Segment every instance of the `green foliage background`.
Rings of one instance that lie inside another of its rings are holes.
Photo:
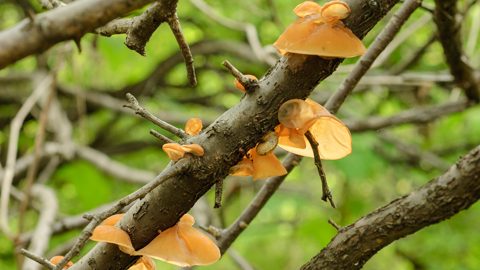
[[[306,158],[292,173],[256,219],[234,244],[232,248],[239,253],[257,269],[296,269],[321,250],[335,234],[335,230],[326,222],[330,217],[340,225],[348,225],[364,215],[398,197],[410,192],[443,172],[430,166],[410,160],[393,145],[379,139],[376,131],[353,134],[353,153],[340,161],[325,161],[326,171],[338,208],[334,210],[321,200],[321,187],[312,160]],[[147,56],[143,57],[125,47],[123,35],[108,38],[88,35],[82,41],[82,53],[76,52],[71,42],[59,44],[47,55],[49,63],[55,64],[66,50],[67,60],[59,75],[59,84],[78,87],[84,91],[95,90],[113,94],[125,86],[142,80],[163,60],[178,51],[178,47],[167,25],[162,25],[153,36],[146,49]],[[470,209],[438,225],[434,225],[389,246],[373,257],[365,266],[366,270],[385,269],[395,270],[422,269],[449,270],[480,270],[480,205],[476,204]],[[149,89],[153,94],[140,100],[151,110],[161,115],[183,119],[199,116],[209,123],[241,98],[241,94],[233,89],[231,76],[223,71],[220,63],[227,58],[243,72],[260,76],[268,70],[267,66],[220,52],[212,55],[194,54],[199,80],[198,86],[194,89],[183,87],[186,83],[185,69],[182,63],[169,72],[163,85]],[[164,153],[148,132],[152,125],[132,115],[119,115],[106,110],[99,110],[82,119],[75,120],[75,140],[83,144],[96,143],[95,148],[107,150],[125,143],[142,141],[150,144],[135,151],[113,154],[109,156],[130,166],[159,172],[168,162]],[[57,192],[62,216],[79,214],[121,197],[137,189],[137,185],[121,182],[103,173],[90,163],[76,159],[63,164],[47,183]],[[479,143],[480,125],[480,111],[478,107],[436,121],[427,125],[403,125],[389,130],[404,142],[437,153],[451,164],[471,146]],[[262,44],[272,44],[285,27],[295,19],[291,10],[299,1],[274,0],[230,1],[213,0],[207,2],[224,16],[231,19],[254,24],[258,30]],[[372,115],[389,116],[415,106],[413,94],[406,90],[403,95],[393,94],[388,90],[402,91],[402,86],[369,85],[364,91],[349,98],[339,113],[340,118],[360,119]],[[186,38],[190,44],[208,40],[223,40],[246,42],[245,34],[222,26],[200,12],[187,1],[179,1],[179,15]],[[263,181],[252,182],[249,178],[229,178],[225,183],[227,191],[239,187],[220,211],[226,225],[230,224],[248,204]],[[372,70],[370,74],[386,74],[416,48],[422,46],[435,30],[435,25],[430,21],[413,33],[396,49],[382,66]],[[434,43],[420,61],[407,72],[443,74],[448,71],[440,44]],[[12,26],[22,18],[22,12],[9,3],[0,2],[0,27],[4,29]],[[321,100],[336,89],[347,72],[337,72],[320,85],[313,95],[314,99]],[[0,235],[0,269],[14,269],[15,263],[12,244],[4,237]],[[19,148],[24,152],[31,152],[38,122],[32,118],[24,125]],[[439,85],[431,84],[426,104],[437,104],[452,99],[452,93]],[[1,76],[19,72],[32,72],[35,68],[35,61],[31,56],[0,72]],[[467,42],[470,28],[480,14],[480,8],[477,4],[469,13],[463,31]],[[237,269],[228,253],[220,262],[203,269]],[[75,237],[78,231],[54,236],[51,249]],[[0,118],[8,119],[18,110],[18,106],[1,105]],[[100,141],[95,141],[103,127],[115,117],[119,117]],[[383,20],[364,40],[369,45],[385,24]],[[428,13],[419,9],[407,24],[407,28]],[[8,128],[0,131],[0,141],[3,150],[8,140]],[[184,101],[190,98],[204,98],[206,106]],[[28,225],[33,226],[38,215],[32,211],[28,216]],[[479,44],[474,47],[472,61],[478,65]],[[159,269],[175,269],[165,263],[158,262]],[[353,64],[357,59],[344,61],[343,68]],[[75,106],[72,101],[65,98],[65,106]],[[208,194],[208,201],[213,206],[213,194]],[[16,216],[12,216],[12,227],[16,225]],[[425,1],[425,6],[433,6],[432,1]]]

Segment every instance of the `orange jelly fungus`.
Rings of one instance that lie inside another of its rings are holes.
[[[234,83],[236,88],[240,90],[241,92],[245,93],[246,91],[245,87],[240,83],[241,82],[237,80],[239,79],[235,79]],[[258,80],[256,76],[248,74],[246,75],[245,76],[253,80]]]
[[[177,143],[167,143],[162,146],[162,148],[166,153],[171,160],[176,161],[185,156],[185,152],[190,153],[197,156],[203,156],[204,154],[204,150],[200,145],[196,144],[181,145]]]
[[[262,179],[270,177],[284,175],[288,172],[286,170],[276,156],[274,155],[273,150],[263,155],[258,153],[256,147],[249,150],[246,156],[238,163],[230,169],[230,174],[236,176],[252,176],[254,180]]]
[[[56,265],[65,257],[63,256],[55,256],[53,257],[49,260],[52,264]],[[73,262],[69,261],[63,268],[63,269],[67,269],[72,266],[73,266]]]
[[[309,130],[319,145],[318,150],[321,159],[339,159],[344,157],[351,153],[351,135],[349,130],[343,122],[328,112],[324,107],[310,99],[304,100],[298,99],[294,99],[283,103],[279,110],[279,118],[280,124],[276,129],[279,139],[279,146],[287,151],[295,154],[309,157],[313,157],[313,151],[306,137],[303,135]]]
[[[347,17],[350,13],[350,8],[345,2],[337,0],[327,2],[323,7],[311,1],[303,2],[294,9],[295,14],[300,17],[284,31],[273,45],[283,54],[292,53],[310,55],[317,55],[323,57],[334,57],[345,58],[358,56],[364,54],[366,49],[360,39],[354,35],[352,31],[345,26],[341,20]]]
[[[216,262],[221,256],[219,248],[216,245],[209,237],[192,227],[195,221],[192,215],[185,214],[176,225],[163,231],[145,247],[137,251],[136,254],[146,256],[180,266],[207,265]]]
[[[193,136],[198,135],[202,129],[203,127],[202,120],[199,118],[191,118],[187,120],[185,127],[185,132],[190,135]]]
[[[134,270],[154,270],[155,266],[151,258],[161,260],[179,266],[207,265],[216,262],[221,256],[219,249],[211,239],[196,229],[192,227],[195,221],[192,215],[187,214],[183,215],[177,224],[163,231],[142,249],[135,251],[131,243],[130,238],[126,232],[114,225],[124,214],[118,214],[108,218],[95,228],[92,234],[91,240],[110,243],[118,245],[121,251],[133,256],[143,256],[129,269]]]

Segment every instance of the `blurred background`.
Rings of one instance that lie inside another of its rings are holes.
[[[42,55],[26,58],[0,71],[0,163],[5,166],[12,120],[31,93],[52,73],[55,78],[49,99],[39,100],[26,117],[19,134],[18,150],[13,185],[19,193],[26,188],[29,168],[37,162],[36,180],[50,188],[58,199],[57,229],[49,244],[47,257],[60,254],[69,248],[82,228],[80,216],[133,192],[165,167],[169,161],[161,149],[161,143],[148,133],[154,126],[123,107],[126,93],[132,92],[144,106],[160,118],[181,127],[192,117],[200,117],[206,126],[241,99],[243,95],[233,86],[233,78],[221,64],[227,59],[244,73],[261,77],[279,57],[271,45],[295,17],[292,10],[300,1],[274,0],[228,1],[212,0],[186,0],[179,3],[178,12],[184,33],[194,56],[199,84],[194,89],[188,86],[183,59],[168,25],[161,25],[147,45],[145,58],[124,46],[125,34],[106,37],[92,33],[81,39],[81,54],[73,41],[60,43]],[[321,199],[321,183],[312,160],[305,158],[291,174],[249,227],[236,241],[229,252],[219,262],[205,269],[259,269],[296,269],[321,250],[337,232],[326,220],[331,219],[341,226],[345,226],[392,200],[408,193],[442,173],[461,156],[480,143],[480,106],[464,106],[462,91],[455,87],[436,36],[436,27],[432,19],[433,1],[424,1],[424,7],[417,10],[367,74],[337,114],[351,129],[353,136],[353,154],[341,160],[323,162],[337,208],[333,209]],[[388,246],[370,260],[363,269],[417,270],[424,269],[480,270],[480,205],[476,204],[468,210]],[[200,225],[229,226],[249,203],[263,183],[247,177],[228,177],[225,182],[223,208],[213,210],[213,189],[192,211]],[[458,1],[463,21],[462,30],[464,50],[473,67],[478,68],[480,61],[478,38],[480,26],[480,7],[476,1]],[[10,203],[9,227],[20,236],[16,241],[25,242],[39,218],[34,199],[31,209],[22,210],[20,200],[12,199]],[[310,98],[322,103],[337,89],[359,58],[346,60],[335,73],[317,87]],[[24,13],[14,1],[0,1],[0,29],[8,29],[24,18]],[[0,269],[15,269],[17,264],[14,242],[0,233]],[[138,170],[144,178],[128,179],[105,168],[103,160]],[[391,17],[392,11],[363,39],[367,47]],[[45,104],[49,105],[55,122],[42,123]],[[159,270],[176,268],[158,261]],[[37,10],[43,10],[38,1],[27,1]],[[277,150],[280,157],[287,153]],[[73,226],[66,221],[78,221]],[[83,252],[94,245],[92,241]],[[130,16],[141,14],[141,9]],[[43,139],[38,135],[43,130]]]

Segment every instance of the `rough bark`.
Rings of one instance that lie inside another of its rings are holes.
[[[67,40],[78,40],[84,35],[118,17],[126,15],[130,11],[137,9],[153,1],[154,0],[84,0],[72,2],[66,6],[60,7],[36,16],[33,22],[27,19],[24,20],[14,27],[4,31],[0,32],[0,69],[29,55],[43,52],[57,43]],[[162,2],[168,3],[172,0],[163,0]]]
[[[429,225],[437,223],[450,217],[462,210],[466,209],[480,198],[480,145],[461,159],[444,174],[431,181],[419,189],[376,210],[341,230],[324,249],[300,269],[307,270],[319,269],[328,270],[360,269],[375,253],[395,240],[411,234]]]
[[[130,209],[121,222],[120,226],[130,234],[134,247],[138,249],[146,245],[158,234],[158,230],[163,230],[175,224],[181,216],[191,208],[197,199],[201,197],[218,179],[226,176],[230,167],[238,162],[245,152],[250,148],[268,131],[272,130],[278,122],[276,114],[280,105],[287,100],[294,98],[306,98],[316,85],[333,72],[340,63],[341,59],[334,59],[328,60],[313,56],[290,55],[280,59],[259,82],[259,86],[255,92],[244,97],[237,105],[226,112],[198,136],[193,138],[188,142],[201,144],[205,150],[205,157],[190,157],[191,165],[190,171],[163,184],[154,190]],[[346,23],[357,36],[363,37],[393,6],[398,0],[385,0],[379,1],[366,0],[362,1],[350,1],[352,12]],[[83,269],[124,269],[136,259],[119,251],[116,246],[105,244],[99,244],[71,268],[72,270]]]

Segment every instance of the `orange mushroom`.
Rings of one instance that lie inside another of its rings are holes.
[[[237,164],[230,169],[230,174],[237,176],[252,176],[254,180],[262,179],[274,176],[278,176],[285,175],[287,172],[283,165],[273,153],[273,149],[263,155],[259,154],[256,146],[248,151],[247,155]]]
[[[99,225],[94,229],[90,238],[91,240],[99,242],[105,242],[115,244],[119,246],[119,249],[128,254],[132,255],[135,251],[132,245],[129,235],[124,231],[120,228],[114,225],[122,218],[124,214],[117,214],[112,216],[111,216],[106,219]]]
[[[284,149],[295,154],[309,157],[313,157],[313,151],[307,139],[303,134],[307,131],[310,131],[315,139],[319,143],[318,150],[321,159],[340,159],[351,153],[351,135],[349,130],[343,122],[328,112],[324,107],[310,99],[305,100],[294,99],[282,104],[279,110],[279,115],[280,127],[275,128],[279,137],[279,146]],[[298,139],[301,133],[303,143]],[[306,112],[305,116],[297,112]],[[310,107],[310,111],[304,107]]]
[[[202,129],[203,126],[202,121],[200,118],[191,118],[187,120],[185,127],[185,132],[190,135],[194,136],[199,134]]]
[[[51,258],[50,261],[52,264],[56,265],[65,257],[63,256],[55,256]],[[62,269],[67,269],[72,266],[73,266],[73,262],[69,261],[67,263]]]
[[[183,157],[185,154],[185,152],[190,153],[197,156],[203,156],[204,154],[204,150],[200,145],[196,144],[181,145],[177,143],[167,143],[162,146],[162,149],[166,152],[168,156],[171,160],[176,161]]]
[[[240,90],[241,92],[245,93],[246,91],[245,87],[240,83],[241,82],[237,80],[239,79],[235,79],[234,83],[236,88]],[[252,80],[258,80],[258,78],[257,77],[253,75],[248,74],[246,75],[245,76]]]
[[[366,49],[361,40],[356,37],[351,30],[346,27],[340,20],[346,18],[350,13],[350,8],[344,1],[335,0],[325,4],[320,8],[315,4],[308,1],[297,6],[293,11],[300,17],[284,31],[273,45],[283,54],[288,53],[293,53],[309,55],[317,55],[323,57],[336,57],[345,58],[358,56],[364,54]]]
[[[146,256],[180,266],[207,265],[216,262],[220,257],[220,253],[219,249],[213,241],[205,235],[196,229],[192,227],[195,221],[191,215],[185,214],[176,225],[163,231],[145,247],[137,251],[136,254]]]

